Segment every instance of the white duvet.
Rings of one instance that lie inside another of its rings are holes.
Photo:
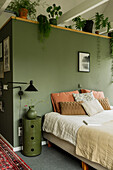
[[[83,120],[85,120],[92,123],[94,122],[101,124],[107,122],[111,120],[113,120],[113,110],[104,110],[104,111],[95,115],[90,117],[87,115],[62,115],[58,113],[54,112],[47,113],[45,116],[43,127],[43,131],[50,133],[51,133],[56,136],[62,139],[67,141],[76,146],[76,137],[78,129],[83,125],[84,125]]]

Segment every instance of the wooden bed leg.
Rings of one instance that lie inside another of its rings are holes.
[[[48,147],[52,147],[51,141],[50,143],[48,140]]]
[[[82,161],[82,169],[85,170],[89,170],[89,168],[87,164]]]

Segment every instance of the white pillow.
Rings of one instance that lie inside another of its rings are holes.
[[[91,116],[92,116],[105,110],[103,108],[102,106],[97,99],[95,99],[91,101],[87,101],[82,103],[81,104],[85,110],[88,115]]]
[[[83,102],[87,101],[90,101],[95,99],[92,92],[88,93],[81,93],[77,94],[73,93],[74,98],[76,99],[74,100],[78,102],[79,101],[85,101]]]

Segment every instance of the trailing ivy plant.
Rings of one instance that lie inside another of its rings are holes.
[[[113,59],[113,31],[109,34],[111,34],[110,37],[111,35],[110,43],[111,51],[111,55]]]
[[[40,33],[41,37],[40,35],[41,39],[42,41],[44,37],[47,38],[49,36],[51,28],[50,24],[46,16],[41,14],[37,17],[37,19],[39,23],[38,25]]]

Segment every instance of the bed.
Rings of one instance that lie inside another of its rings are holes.
[[[89,169],[88,168],[87,164],[98,170],[113,169],[113,159],[112,161],[113,155],[112,156],[113,146],[113,131],[112,133],[113,125],[113,110],[104,110],[104,109],[100,112],[92,116],[88,116],[87,114],[83,115],[73,115],[67,114],[69,115],[63,115],[57,112],[46,113],[43,126],[43,137],[48,140],[48,141],[53,143],[63,149],[69,153],[82,161],[82,168],[85,170]],[[87,126],[84,122],[84,121],[88,122],[91,126]],[[107,145],[107,149],[103,149],[103,145],[105,148]],[[95,136],[91,134],[93,134],[94,132]],[[87,137],[90,136],[90,138]],[[66,101],[67,103],[67,98]],[[96,126],[95,124],[96,121]]]

